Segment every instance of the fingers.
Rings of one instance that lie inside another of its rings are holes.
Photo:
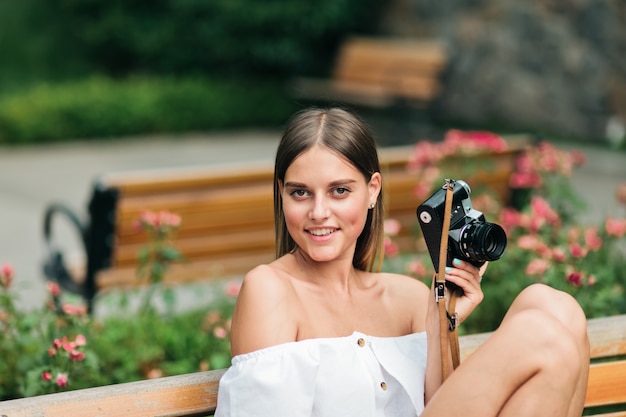
[[[445,272],[445,279],[461,287],[464,290],[480,289],[480,281],[486,267],[484,264],[480,269],[469,263],[455,258],[453,262],[454,267],[446,267]]]
[[[473,265],[467,262],[455,259],[453,263],[454,267],[446,267],[446,280],[455,284],[463,290],[463,295],[457,299],[456,311],[462,323],[468,317],[478,304],[483,300],[484,296],[480,286],[481,274],[485,269],[485,265],[480,269]]]

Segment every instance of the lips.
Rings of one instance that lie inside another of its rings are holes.
[[[308,229],[307,232],[315,236],[326,236],[331,234],[335,232],[337,229],[333,228],[317,228],[315,229]]]

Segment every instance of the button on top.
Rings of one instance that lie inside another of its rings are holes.
[[[365,346],[365,340],[363,338],[359,338],[357,341],[358,346],[363,347]]]
[[[382,390],[386,391],[387,389],[387,385],[384,381],[380,383],[380,386]]]

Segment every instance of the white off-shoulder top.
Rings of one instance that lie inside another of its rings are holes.
[[[423,411],[427,345],[425,332],[396,337],[375,337],[356,332],[346,337],[311,339],[278,345],[234,357],[231,368],[224,374],[220,382],[216,417],[372,417],[416,417]]]

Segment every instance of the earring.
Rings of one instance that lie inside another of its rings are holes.
[[[375,207],[375,203],[370,203],[369,208],[369,209],[373,209]]]

